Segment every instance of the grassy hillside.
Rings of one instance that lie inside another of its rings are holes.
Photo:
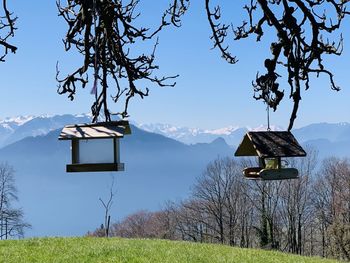
[[[250,262],[254,263],[285,262],[294,262],[303,263],[322,262],[326,263],[337,262],[330,260],[325,260],[318,258],[310,258],[275,252],[258,250],[233,248],[226,246],[157,240],[138,240],[113,238],[109,239],[95,238],[45,238],[43,239],[32,239],[16,241],[0,241],[0,262],[12,263],[29,262],[62,262],[66,263],[73,262],[75,263],[80,262],[128,262],[133,263],[140,262],[159,263],[194,262],[198,263],[233,262],[241,263]]]

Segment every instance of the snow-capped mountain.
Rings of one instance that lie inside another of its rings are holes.
[[[4,143],[15,131],[18,127],[31,120],[35,117],[33,116],[20,116],[12,118],[10,117],[0,120],[0,146],[4,144]]]
[[[266,125],[260,125],[257,127],[248,127],[246,128],[250,131],[266,131],[268,130],[268,126]],[[270,130],[275,131],[280,131],[285,130],[282,127],[273,125],[270,125]]]
[[[318,123],[312,124],[293,130],[293,134],[303,146],[307,145],[318,150],[320,159],[333,156],[344,157],[349,157],[350,135],[350,123],[344,122],[339,123]],[[242,127],[230,126],[226,128],[211,130],[198,129],[174,126],[167,124],[158,124],[138,125],[134,123],[134,124],[143,129],[153,133],[157,133],[170,138],[180,141],[186,144],[205,143],[210,143],[220,138],[224,139],[229,146],[238,146],[247,131],[266,131],[267,127],[263,125],[256,127]],[[271,130],[284,130],[283,128],[276,126],[270,126]]]
[[[161,123],[153,124],[140,124],[134,123],[139,128],[149,132],[160,134],[167,137],[177,140],[186,144],[207,143],[211,142],[217,138],[222,137],[230,144],[228,137],[235,132],[239,131],[240,129],[239,127],[231,126],[226,128],[211,130],[202,129],[177,126],[175,126],[168,124],[159,124]]]
[[[133,123],[138,127],[147,131],[160,134],[187,144],[204,143],[209,143],[221,136],[230,146],[237,146],[241,141],[244,134],[248,131],[267,131],[267,125],[261,125],[257,127],[247,127],[229,126],[225,128],[215,129],[210,130],[175,126],[168,124],[141,124]],[[308,125],[304,127],[292,130],[295,136],[301,143],[323,139],[332,142],[350,141],[350,123],[344,122],[340,123],[317,123]],[[284,130],[281,126],[271,126],[270,129],[276,131]]]
[[[4,127],[11,129],[14,129],[19,126],[22,125],[36,117],[32,115],[27,115],[29,116],[22,116],[12,117],[8,117],[2,120],[0,120],[0,124],[3,128]]]
[[[71,115],[67,114],[65,115],[56,115],[26,116],[19,116],[11,118],[6,118],[0,121],[0,147],[2,147],[30,136],[35,137],[39,135],[47,135],[50,131],[58,129],[68,124],[81,123],[90,122],[91,118],[89,114]]]
[[[91,122],[91,114],[86,114],[74,115],[67,114],[63,115],[21,116],[0,120],[0,148],[29,136],[47,135],[51,130],[59,129],[68,124],[83,123]],[[248,130],[252,131],[267,130],[267,125],[262,125],[255,127],[241,127],[233,125],[227,127],[215,129],[204,129],[170,125],[158,123],[154,124],[139,124],[133,121],[129,121],[140,129],[153,133],[159,134],[186,144],[206,143],[210,143],[220,137],[224,139],[226,143],[232,146],[237,146],[241,141],[244,135]],[[350,123],[317,123],[293,130],[293,133],[301,143],[308,141],[323,139],[333,142],[337,142],[350,140]],[[270,126],[271,130],[283,130],[283,128],[276,126]]]
[[[230,145],[237,145],[242,139],[244,134],[249,130],[254,131],[267,130],[267,126],[262,125],[253,128],[249,127],[230,126],[222,128],[214,129],[204,129],[183,127],[179,126],[175,126],[168,124],[141,124],[133,123],[139,128],[145,130],[149,132],[160,134],[167,137],[177,140],[186,144],[205,143],[209,143],[213,141],[219,137],[223,138]],[[275,126],[270,126],[271,130],[283,130],[281,127]]]

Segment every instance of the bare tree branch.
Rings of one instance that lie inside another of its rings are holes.
[[[105,201],[101,198],[99,198],[99,200],[104,208],[104,213],[105,211],[104,218],[104,224],[105,236],[107,237],[109,236],[109,232],[110,214],[110,210],[113,204],[113,199],[115,195],[114,184],[114,178],[112,175],[111,178],[112,179],[109,191],[109,197],[107,201]]]
[[[139,0],[130,0],[128,4],[117,0],[90,0],[86,1],[76,0],[67,0],[67,5],[63,6],[58,0],[57,5],[59,13],[68,24],[68,31],[64,43],[67,51],[74,47],[84,58],[82,65],[62,80],[58,78],[59,72],[57,68],[58,94],[66,94],[73,101],[78,86],[86,87],[89,75],[93,75],[94,82],[92,93],[96,94],[96,101],[92,106],[93,122],[96,122],[102,109],[106,121],[111,121],[111,112],[108,107],[108,99],[112,98],[116,102],[124,98],[125,100],[124,109],[118,113],[123,118],[128,116],[128,106],[132,98],[137,94],[141,99],[149,95],[148,87],[142,88],[140,81],[145,80],[163,87],[176,85],[172,80],[178,76],[158,77],[153,73],[159,68],[155,63],[155,53],[158,42],[158,38],[150,55],[143,54],[135,55],[135,46],[141,41],[153,40],[164,27],[173,24],[180,27],[180,16],[188,9],[187,0],[177,0],[164,12],[159,26],[152,31],[148,28],[135,25],[135,20],[141,15],[136,10]],[[107,89],[111,86],[115,86],[114,95],[110,97]],[[102,90],[96,90],[99,83]],[[88,69],[94,70],[93,74]]]
[[[9,43],[9,39],[13,37],[17,28],[15,27],[15,23],[17,19],[8,9],[7,4],[7,0],[2,0],[2,6],[4,14],[0,14],[0,45],[3,49],[3,50],[0,54],[0,62],[4,62],[5,60],[6,55],[10,52],[15,53],[17,49],[17,47]]]
[[[341,26],[345,16],[350,14],[346,9],[349,1],[337,0],[289,0],[249,0],[249,4],[244,6],[249,19],[240,26],[233,30],[235,40],[246,38],[253,34],[257,35],[257,41],[261,40],[264,33],[268,28],[272,28],[276,34],[276,40],[271,43],[271,50],[272,58],[266,59],[264,65],[267,72],[262,75],[258,74],[253,84],[255,99],[262,100],[271,108],[276,109],[284,97],[284,90],[281,90],[277,78],[281,76],[276,72],[278,64],[287,71],[287,78],[290,91],[289,98],[293,100],[293,108],[290,118],[288,130],[292,129],[298,111],[301,98],[301,91],[303,87],[307,90],[310,86],[309,82],[311,73],[316,73],[316,77],[323,73],[329,77],[331,89],[337,91],[341,90],[335,83],[331,70],[326,69],[323,60],[326,55],[341,55],[343,46],[343,40],[341,35],[337,42],[324,37],[337,38],[336,32]],[[228,46],[224,47],[223,44],[228,35],[229,26],[220,23],[221,14],[218,6],[211,12],[209,4],[210,0],[206,0],[206,8],[209,22],[213,32],[214,47],[219,48],[223,57],[231,63],[236,62],[236,58],[229,53]],[[328,10],[321,15],[318,10]]]

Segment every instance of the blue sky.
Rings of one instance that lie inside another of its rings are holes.
[[[132,101],[129,111],[132,120],[142,123],[153,123],[157,122],[204,128],[217,128],[229,125],[254,126],[266,123],[265,104],[254,100],[251,84],[258,70],[262,71],[263,60],[269,56],[269,44],[272,36],[267,34],[259,45],[252,39],[231,43],[231,50],[239,59],[239,63],[231,66],[222,60],[217,50],[211,50],[210,32],[204,8],[204,1],[192,1],[189,11],[183,19],[181,28],[170,27],[160,34],[160,44],[157,50],[157,61],[160,68],[159,75],[164,74],[171,75],[180,74],[175,88],[161,88],[150,85],[151,94],[143,100],[136,98]],[[65,97],[56,93],[55,67],[56,61],[60,62],[62,73],[67,73],[80,65],[82,58],[74,52],[65,53],[62,41],[66,31],[66,24],[57,14],[57,9],[54,0],[34,1],[13,0],[9,2],[9,7],[16,12],[19,18],[17,25],[19,28],[13,41],[19,49],[16,55],[8,55],[6,63],[1,63],[1,84],[2,98],[0,118],[17,115],[78,113],[89,112],[93,97],[89,93],[90,87],[86,90],[79,89],[76,99],[72,102]],[[333,70],[338,85],[343,89],[339,92],[331,91],[327,78],[312,79],[310,91],[302,92],[303,97],[295,127],[299,127],[316,122],[350,122],[350,89],[349,85],[350,45],[350,19],[346,19],[342,32],[345,40],[343,56],[325,60],[327,66]],[[152,1],[142,0],[143,13],[139,23],[154,25],[160,20],[161,12],[167,5],[167,1]],[[290,100],[285,99],[276,113],[271,114],[271,124],[287,127],[292,104]],[[232,14],[234,24],[240,25],[244,12],[237,8]],[[110,104],[112,111],[117,111],[118,105]],[[229,18],[230,14],[226,8],[225,16]],[[287,98],[289,88],[284,84],[286,92]],[[227,3],[231,1],[221,0]]]

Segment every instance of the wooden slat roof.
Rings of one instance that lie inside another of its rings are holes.
[[[297,141],[291,132],[283,131],[261,131],[257,132],[249,132],[244,136],[243,140],[236,151],[234,156],[258,156],[263,158],[270,157],[299,157],[306,156],[306,152],[304,150]]]
[[[131,134],[130,127],[128,121],[116,121],[112,122],[104,122],[93,124],[84,124],[68,125],[64,127],[59,136],[59,140],[85,139],[104,138],[118,138],[122,137],[126,134]]]

